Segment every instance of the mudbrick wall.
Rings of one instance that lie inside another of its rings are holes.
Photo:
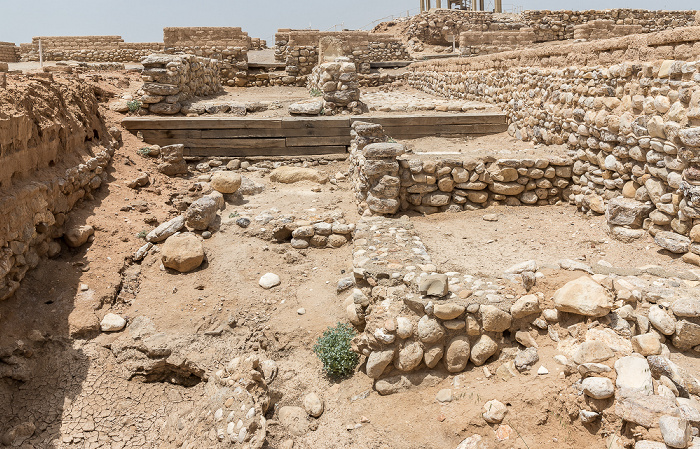
[[[618,25],[639,25],[643,33],[655,32],[671,28],[694,25],[696,11],[656,11],[625,9],[574,11],[549,11],[545,10],[527,11],[521,14],[506,14],[442,9],[428,11],[412,17],[405,24],[402,34],[406,41],[422,42],[431,45],[450,45],[452,36],[458,37],[463,31],[498,31],[531,28],[535,34],[535,41],[540,42],[573,39],[576,25],[599,20],[609,20]],[[387,24],[379,24],[374,31],[381,32],[385,31]]]
[[[153,113],[170,115],[179,113],[182,107],[181,102],[196,96],[208,96],[221,91],[220,60],[205,58],[192,55],[153,54],[143,60],[144,69],[141,74],[144,84],[137,94],[142,107]]]
[[[14,43],[6,42],[0,42],[0,62],[17,62],[19,59],[19,49]]]
[[[570,200],[583,209],[606,214],[612,235],[624,241],[640,237],[648,230],[660,246],[674,253],[700,254],[700,167],[700,68],[695,61],[700,53],[700,27],[689,27],[684,29],[527,51],[457,60],[419,63],[413,67],[409,79],[411,86],[440,95],[485,101],[500,105],[510,118],[509,133],[519,139],[549,144],[567,144],[574,160]]]
[[[56,255],[62,249],[57,240],[68,232],[67,242],[76,242],[71,237],[80,238],[69,229],[68,214],[81,199],[87,197],[103,183],[104,169],[109,164],[116,144],[106,128],[98,110],[98,104],[92,88],[82,83],[67,81],[56,82],[49,77],[36,79],[12,75],[7,89],[0,91],[0,142],[0,208],[4,217],[0,224],[0,300],[6,299],[14,293],[28,270],[35,267],[42,257]]]
[[[142,58],[156,51],[162,51],[164,47],[162,43],[125,43],[120,36],[61,36],[57,37],[34,37],[31,43],[20,45],[20,57],[22,61],[39,61],[39,39],[41,43],[44,61],[55,61],[70,60],[90,62],[137,62]]]

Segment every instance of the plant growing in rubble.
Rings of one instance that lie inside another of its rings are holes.
[[[318,97],[322,95],[322,93],[319,89],[315,88],[311,88],[313,89],[310,89],[310,95],[313,97]]]
[[[339,322],[335,327],[329,327],[317,341],[313,349],[323,364],[324,370],[329,377],[334,378],[339,378],[351,375],[359,361],[359,356],[351,350],[351,340],[356,334],[351,325]]]
[[[136,100],[132,100],[127,102],[127,106],[129,111],[133,113],[139,111],[141,108],[142,104],[140,101]]]

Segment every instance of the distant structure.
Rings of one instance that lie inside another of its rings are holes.
[[[445,0],[448,9],[456,9],[476,11],[485,11],[485,0]],[[432,9],[432,0],[420,0],[420,9],[422,12]],[[502,12],[502,0],[495,0],[495,12],[500,13]],[[435,8],[442,8],[442,0],[435,0]]]

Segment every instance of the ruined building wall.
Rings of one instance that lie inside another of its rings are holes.
[[[14,43],[6,42],[0,42],[0,62],[17,62],[19,59],[19,49]]]
[[[55,61],[72,60],[84,62],[137,62],[142,58],[155,51],[162,51],[164,47],[162,43],[125,43],[120,36],[56,36],[52,37],[34,37],[30,43],[20,45],[20,57],[22,61],[39,61],[39,39],[41,43],[44,61]]]
[[[113,154],[115,145],[104,125],[92,87],[78,82],[47,79],[34,79],[11,75],[8,88],[0,91],[0,167],[0,207],[4,217],[0,224],[0,300],[8,298],[17,288],[28,270],[35,267],[42,257],[57,255],[61,245],[55,240],[62,237],[68,224],[68,214],[78,202],[100,186],[105,178],[103,173]]]
[[[412,86],[439,95],[490,102],[499,105],[510,118],[509,133],[517,138],[547,144],[567,144],[574,156],[571,194],[567,199],[587,210],[603,213],[607,210],[613,234],[623,238],[639,237],[642,226],[655,236],[660,245],[675,252],[700,252],[700,247],[687,237],[694,226],[700,224],[700,193],[696,192],[700,174],[697,164],[700,154],[700,66],[695,62],[700,54],[700,26],[684,29],[520,52],[511,52],[473,58],[423,62],[414,65],[408,79]],[[629,221],[616,215],[622,210],[628,210]],[[626,197],[629,201],[621,206],[614,197]]]
[[[170,115],[179,113],[182,106],[181,102],[196,96],[209,96],[221,91],[220,61],[216,59],[205,58],[187,54],[172,55],[166,54],[153,54],[141,61],[144,67],[142,72],[143,86],[138,92],[140,102],[142,107],[153,113]]]
[[[431,45],[450,45],[452,36],[458,37],[463,31],[501,31],[531,28],[535,34],[535,42],[543,42],[574,39],[575,26],[598,20],[612,21],[617,25],[639,25],[642,33],[650,33],[678,27],[693,26],[695,18],[696,11],[655,11],[628,9],[612,9],[601,11],[594,10],[580,11],[552,11],[544,10],[526,11],[521,14],[505,14],[489,12],[450,10],[433,10],[411,17],[406,25],[402,34],[406,41],[415,40]],[[383,31],[384,27],[380,24],[374,30]]]

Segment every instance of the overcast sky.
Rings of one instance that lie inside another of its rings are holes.
[[[33,36],[82,35],[120,35],[128,42],[162,42],[162,28],[168,26],[240,26],[252,36],[267,39],[269,45],[274,44],[274,33],[279,28],[309,28],[328,30],[335,26],[353,29],[366,28],[380,19],[396,15],[416,14],[420,0],[227,0],[109,0],[0,0],[0,40],[18,43],[29,42]],[[503,0],[504,10],[515,6],[525,9],[579,9],[638,8],[675,10],[700,8],[700,0],[522,0]],[[493,4],[493,0],[486,0],[487,4]]]

